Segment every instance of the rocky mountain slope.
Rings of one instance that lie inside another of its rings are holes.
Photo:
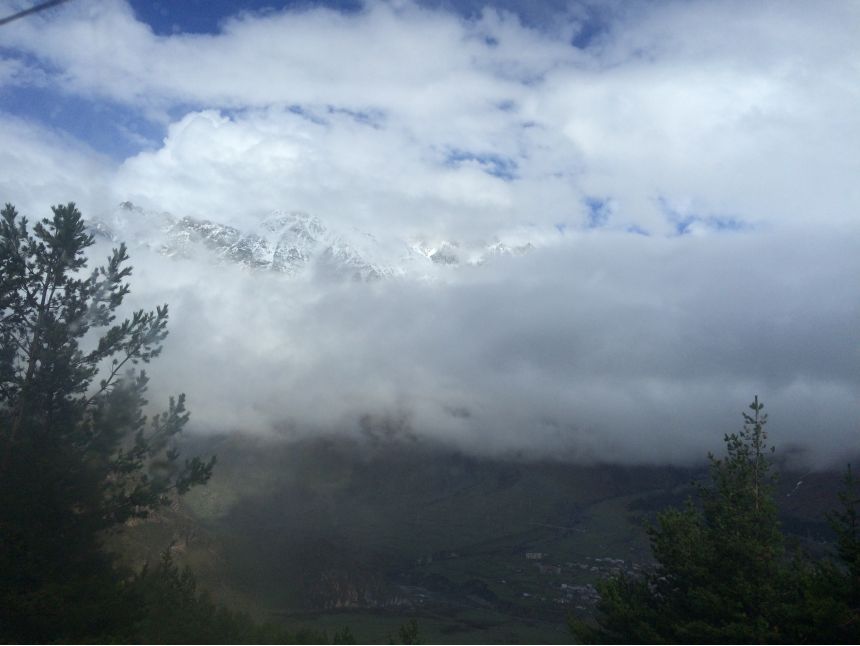
[[[409,275],[426,276],[442,267],[476,266],[498,256],[526,254],[534,248],[533,244],[509,245],[496,240],[488,244],[469,245],[445,240],[432,243],[422,239],[397,241],[393,244],[383,245],[370,233],[336,231],[314,216],[300,211],[275,211],[261,219],[252,221],[240,228],[210,220],[147,210],[128,202],[123,202],[109,216],[93,221],[90,226],[92,233],[115,242],[125,241],[132,246],[143,246],[169,257],[210,259],[220,263],[233,263],[255,270],[271,271],[289,275],[311,272],[333,278],[363,281],[376,280],[388,276]]]

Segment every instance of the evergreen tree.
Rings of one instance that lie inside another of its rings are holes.
[[[649,531],[656,568],[645,577],[635,578],[622,575],[602,583],[597,627],[577,623],[573,631],[588,641],[702,642],[759,643],[792,640],[788,611],[800,597],[799,582],[793,581],[784,550],[773,495],[772,449],[768,449],[763,406],[756,397],[744,417],[743,430],[725,436],[726,456],[720,459],[710,455],[710,484],[698,487],[699,507],[689,501],[685,509],[664,511]]]
[[[849,465],[839,499],[842,507],[827,516],[837,537],[836,560],[826,559],[814,563],[802,554],[786,556],[774,501],[773,449],[768,449],[763,408],[756,397],[750,407],[753,414],[745,413],[743,431],[725,436],[726,457],[719,459],[710,454],[710,484],[698,488],[699,504],[664,511],[649,532],[656,568],[640,578],[621,574],[600,584],[597,625],[571,620],[573,633],[586,642],[699,643],[860,643],[860,495]]]
[[[849,464],[843,482],[843,488],[839,495],[840,507],[828,515],[829,522],[836,535],[836,560],[825,560],[808,569],[801,580],[805,603],[805,625],[811,625],[817,628],[809,631],[809,641],[843,643],[860,643],[860,509],[860,493],[857,482]]]
[[[115,248],[106,265],[86,274],[86,251],[94,242],[86,232],[80,212],[71,204],[53,208],[53,216],[32,227],[8,203],[0,214],[0,578],[0,641],[107,640],[129,635],[138,610],[127,603],[122,581],[100,546],[104,531],[134,517],[141,517],[210,477],[215,460],[180,459],[175,442],[188,419],[183,395],[169,401],[168,410],[149,419],[143,414],[148,377],[135,367],[158,356],[167,331],[167,305],[150,312],[140,310],[118,323],[117,312],[129,290],[126,247]]]
[[[860,508],[860,487],[849,464],[848,465],[839,497],[841,508],[828,515],[828,519],[837,536],[837,550],[843,566],[842,573],[845,579],[844,591],[845,601],[850,611],[849,623],[855,625],[855,634],[860,638]]]

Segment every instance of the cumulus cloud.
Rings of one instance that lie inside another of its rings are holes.
[[[173,333],[157,374],[161,390],[188,390],[199,428],[350,430],[366,412],[407,420],[412,433],[441,438],[472,450],[536,452],[579,459],[684,460],[700,455],[736,425],[734,413],[756,392],[772,407],[784,441],[809,448],[819,460],[858,445],[858,260],[860,91],[856,83],[860,13],[853,3],[835,3],[824,13],[802,3],[555,3],[523,17],[493,6],[458,15],[443,3],[373,2],[349,15],[321,8],[236,15],[215,34],[156,35],[123,1],[71,3],[57,14],[18,23],[0,57],[0,89],[7,94],[29,84],[95,104],[110,104],[163,129],[163,139],[144,132],[125,134],[148,142],[115,164],[34,117],[0,115],[6,148],[0,156],[0,182],[5,198],[34,209],[75,198],[98,218],[120,201],[251,229],[272,209],[305,210],[336,230],[365,232],[393,244],[417,238],[479,245],[500,239],[534,243],[534,252],[448,272],[434,282],[405,277],[366,285],[284,277],[197,262],[169,260],[137,249],[136,297],[140,303],[168,300],[173,308]]]
[[[57,130],[42,126],[32,121],[8,116],[0,116],[0,138],[3,142],[0,152],[0,201],[13,203],[20,212],[32,220],[46,218],[48,205],[75,201],[85,209],[98,212],[110,208],[109,185],[113,172],[107,159],[87,146]]]

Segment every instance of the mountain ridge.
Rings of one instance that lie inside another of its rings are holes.
[[[532,242],[516,245],[509,245],[497,239],[487,244],[467,245],[455,240],[442,240],[432,243],[423,238],[396,241],[386,249],[372,233],[356,231],[348,233],[335,230],[315,216],[302,211],[275,210],[259,220],[241,228],[207,219],[143,209],[129,201],[124,201],[107,217],[93,220],[88,227],[94,235],[111,241],[143,246],[169,258],[207,258],[218,263],[236,264],[254,270],[270,271],[290,276],[311,272],[332,278],[365,282],[398,276],[432,277],[442,271],[468,266],[477,266],[500,256],[521,256],[537,248]]]

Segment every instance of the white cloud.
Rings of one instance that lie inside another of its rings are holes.
[[[603,458],[628,462],[696,459],[718,444],[723,433],[738,428],[740,410],[758,393],[773,414],[772,439],[782,447],[804,447],[812,460],[832,460],[857,447],[858,385],[860,290],[844,277],[860,271],[860,262],[850,252],[860,241],[860,229],[849,234],[738,236],[661,239],[619,235],[584,235],[520,258],[506,258],[460,273],[456,281],[443,284],[403,279],[367,284],[335,284],[244,272],[236,268],[170,261],[137,251],[135,304],[169,301],[172,309],[172,333],[164,355],[151,369],[158,399],[182,389],[188,393],[198,429],[298,428],[298,432],[331,431],[357,432],[359,419],[366,413],[406,418],[418,436],[440,438],[470,450],[493,453],[514,451],[579,459]]]
[[[33,123],[5,118],[0,124],[9,147],[0,154],[4,198],[37,206],[76,198],[96,213],[121,200],[244,226],[274,208],[307,210],[336,228],[366,230],[381,238],[427,237],[485,241],[511,233],[555,243],[530,256],[493,263],[440,285],[407,282],[341,288],[184,264],[167,269],[141,252],[138,295],[174,304],[174,333],[163,363],[165,388],[186,387],[201,405],[196,417],[208,425],[277,424],[283,408],[288,418],[321,428],[348,424],[368,408],[410,415],[415,428],[472,447],[569,449],[627,460],[698,456],[753,391],[761,394],[786,425],[787,439],[828,452],[841,443],[856,443],[858,318],[857,261],[860,150],[854,143],[860,130],[858,11],[853,3],[831,3],[827,12],[802,3],[656,3],[615,5],[605,29],[585,50],[569,46],[578,12],[561,14],[550,32],[524,26],[513,14],[487,9],[476,21],[406,3],[371,2],[364,11],[347,15],[321,9],[236,17],[219,34],[155,36],[123,2],[80,2],[49,20],[24,20],[8,38],[24,57],[7,54],[0,64],[0,84],[46,83],[86,101],[111,101],[166,125],[166,138],[111,169],[90,150]],[[587,220],[586,195],[607,202],[607,220],[599,230],[577,233]],[[826,442],[808,438],[809,427],[826,428]],[[681,223],[692,235],[669,240]],[[629,228],[653,234],[646,238],[625,233]]]
[[[73,201],[89,212],[109,209],[108,188],[112,173],[108,161],[96,152],[61,132],[43,127],[31,121],[5,116],[0,113],[0,139],[4,143],[0,148],[0,201],[13,203],[21,214],[34,222],[50,215],[49,206]]]
[[[346,186],[375,217],[402,204],[388,202],[394,189],[422,200],[428,192],[447,202],[475,201],[510,221],[537,203],[536,216],[554,222],[578,217],[574,205],[583,191],[616,198],[619,226],[632,224],[660,233],[671,229],[658,205],[660,196],[702,211],[763,222],[807,218],[811,210],[829,210],[828,219],[851,220],[859,189],[852,189],[860,155],[845,133],[858,131],[857,46],[854,37],[860,18],[850,3],[834,3],[832,12],[812,12],[804,3],[737,4],[668,3],[615,11],[609,30],[589,49],[580,52],[562,39],[563,29],[547,34],[524,26],[511,14],[488,9],[475,21],[405,3],[371,2],[363,12],[345,15],[326,10],[241,15],[227,22],[220,34],[155,36],[123,2],[80,3],[53,21],[29,20],[11,35],[12,43],[54,67],[53,81],[68,90],[125,102],[153,117],[184,104],[240,110],[232,127],[222,127],[205,143],[203,131],[180,132],[199,119],[186,118],[172,128],[164,149],[167,156],[183,155],[185,174],[246,182],[248,176],[285,178],[272,170],[283,154],[317,170],[318,193]],[[498,155],[515,161],[520,179],[515,188],[503,187],[463,164],[458,174],[430,168],[451,148]],[[292,118],[260,117],[257,113],[297,106],[333,123],[326,127]],[[328,107],[370,115],[378,129],[371,132],[325,113]],[[442,226],[453,227],[472,218],[456,212]],[[156,200],[176,201],[165,189]],[[131,164],[144,174],[145,159]],[[437,205],[434,213],[449,214],[447,206]]]

